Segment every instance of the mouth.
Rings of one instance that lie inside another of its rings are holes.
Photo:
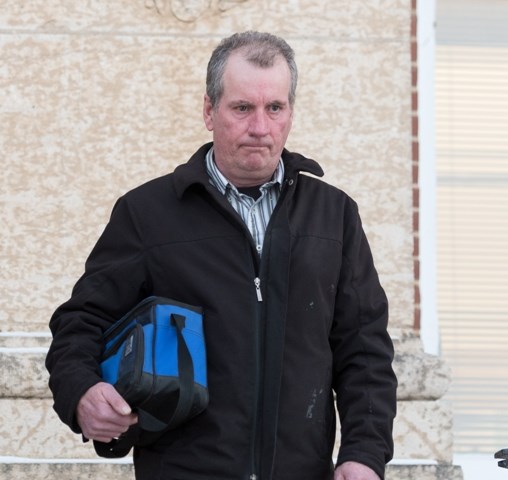
[[[269,147],[268,145],[256,144],[245,144],[241,146],[243,147],[243,148],[251,150],[256,150],[269,149]]]

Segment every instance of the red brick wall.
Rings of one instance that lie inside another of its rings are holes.
[[[415,307],[414,314],[414,325],[415,329],[420,329],[421,312],[420,305],[420,286],[419,282],[420,278],[419,241],[419,170],[419,151],[418,128],[418,86],[417,45],[417,0],[411,0],[411,26],[410,41],[411,63],[411,80],[412,84],[411,93],[411,104],[412,156],[413,212],[413,237],[414,243],[413,256],[415,281],[414,286]]]

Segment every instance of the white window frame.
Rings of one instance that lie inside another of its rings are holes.
[[[437,311],[436,286],[437,282],[436,261],[436,177],[435,154],[435,93],[434,84],[436,7],[435,0],[417,1],[417,39],[418,83],[419,155],[419,189],[420,193],[419,210],[420,291],[420,305],[421,311],[420,334],[425,352],[436,355],[440,354],[439,327]]]

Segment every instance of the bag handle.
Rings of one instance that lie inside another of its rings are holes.
[[[180,383],[179,398],[174,413],[168,423],[159,421],[157,425],[152,422],[153,416],[145,412],[140,409],[141,419],[145,418],[147,422],[146,428],[141,422],[141,427],[149,431],[155,431],[168,430],[174,428],[180,424],[187,418],[193,404],[194,390],[194,369],[191,354],[183,336],[183,330],[185,327],[185,316],[177,314],[171,314],[170,319],[170,323],[176,327],[178,349],[177,353],[178,359],[178,368]]]
[[[96,453],[102,457],[109,458],[120,458],[126,456],[132,447],[137,442],[142,430],[161,435],[166,431],[176,427],[186,419],[191,409],[194,395],[194,370],[192,358],[190,352],[183,336],[183,330],[185,327],[185,316],[177,314],[170,314],[170,324],[176,327],[177,345],[178,368],[180,383],[179,398],[174,412],[170,419],[167,423],[155,417],[142,409],[137,409],[138,417],[138,424],[133,426],[124,434],[108,443],[94,441],[94,446]]]

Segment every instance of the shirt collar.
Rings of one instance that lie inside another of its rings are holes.
[[[216,164],[213,157],[213,146],[207,153],[205,158],[207,171],[210,178],[210,182],[224,195],[229,187],[236,192],[237,188],[221,173]],[[278,184],[281,188],[284,178],[284,165],[282,159],[279,159],[276,169],[270,181],[262,185],[262,188],[268,188]]]

